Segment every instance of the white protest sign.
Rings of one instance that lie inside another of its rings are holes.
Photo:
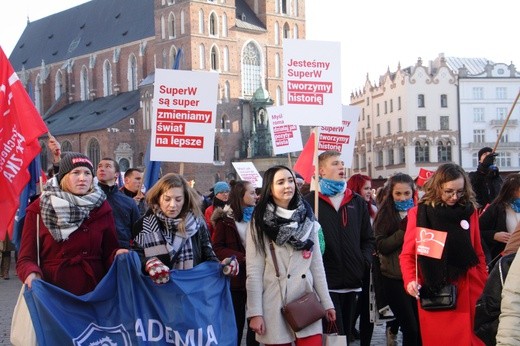
[[[242,180],[251,182],[255,187],[262,187],[262,180],[263,180],[261,176],[252,162],[232,162],[232,164],[240,178]]]
[[[218,73],[156,69],[155,76],[152,122],[150,159],[154,161],[213,163],[214,147],[215,124],[218,82]]]
[[[284,104],[287,109],[285,113],[286,121],[291,124],[317,126],[326,125],[334,126],[341,125],[342,106],[341,101],[341,55],[339,42],[331,42],[289,39],[284,39],[283,46],[284,96],[285,94]]]
[[[341,158],[344,162],[345,167],[350,168],[352,164],[353,153],[360,108],[355,106],[347,106],[343,105],[342,122],[341,126],[318,126],[318,154],[328,150],[335,150],[341,152]]]
[[[300,129],[298,125],[290,124],[286,121],[283,113],[285,108],[286,107],[269,107],[267,108],[269,119],[269,124],[273,147],[273,153],[276,155],[286,153],[301,151],[303,147]]]

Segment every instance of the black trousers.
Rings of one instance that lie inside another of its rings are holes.
[[[383,286],[391,308],[403,334],[403,346],[411,346],[422,345],[420,334],[418,312],[417,300],[405,292],[403,280],[393,279],[383,276]]]
[[[235,314],[235,320],[237,328],[237,345],[239,346],[241,342],[243,334],[244,327],[245,321],[246,323],[245,312],[246,302],[247,298],[246,291],[231,291],[233,306]],[[260,344],[256,341],[254,332],[249,326],[249,324],[247,324],[246,345],[249,346],[257,346]]]
[[[329,292],[336,311],[336,324],[338,328],[338,333],[341,335],[347,335],[348,344],[354,340],[350,340],[350,329],[353,323],[355,313],[356,305],[356,297],[359,292],[339,293],[333,292]],[[326,320],[324,318],[324,331],[327,327],[326,324]]]

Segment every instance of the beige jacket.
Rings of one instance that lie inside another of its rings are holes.
[[[271,254],[267,237],[264,238],[266,246],[264,250],[265,255],[257,251],[251,237],[251,230],[253,222],[251,222],[247,232],[246,245],[246,259],[247,277],[246,281],[247,295],[247,317],[263,316],[267,332],[263,335],[255,335],[258,342],[265,344],[278,344],[289,343],[296,339],[294,334],[281,315],[282,297]],[[305,259],[301,251],[295,250],[289,245],[280,246],[274,245],[280,273],[280,282],[283,296],[287,291],[287,301],[292,301],[307,292],[316,291],[325,309],[330,309],[334,307],[329,294],[321,254],[319,249],[318,232],[320,228],[319,222],[315,222],[313,232],[314,250],[310,258]],[[300,338],[322,333],[322,326],[321,321],[317,321],[296,334]]]

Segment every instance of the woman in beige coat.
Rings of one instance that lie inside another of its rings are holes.
[[[246,243],[247,293],[247,315],[251,329],[255,331],[257,341],[266,345],[290,345],[293,341],[298,346],[321,346],[322,322],[319,320],[298,332],[294,333],[284,319],[280,310],[284,301],[292,301],[307,292],[315,291],[327,312],[326,317],[329,321],[335,321],[336,315],[328,290],[322,259],[318,244],[318,233],[320,226],[316,220],[309,205],[301,197],[295,185],[295,178],[291,170],[284,166],[276,166],[267,170],[264,175],[261,195],[253,214],[253,220],[248,230]],[[272,241],[281,278],[277,278],[274,264],[269,247]]]

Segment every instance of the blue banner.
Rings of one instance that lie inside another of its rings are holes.
[[[25,292],[25,297],[33,322],[39,346],[70,345],[80,346],[93,345],[187,345],[194,346],[221,345],[237,346],[237,333],[229,285],[229,279],[222,274],[222,266],[217,262],[205,262],[190,270],[174,270],[170,272],[170,281],[163,285],[157,285],[148,277],[141,273],[141,266],[138,255],[134,252],[116,257],[113,266],[94,291],[82,296],[76,296],[42,280],[33,280],[32,289]]]

